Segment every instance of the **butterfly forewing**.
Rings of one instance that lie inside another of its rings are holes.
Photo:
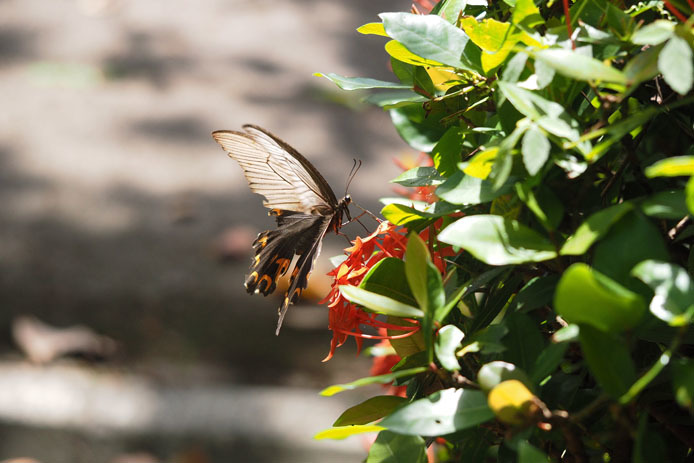
[[[318,211],[329,211],[335,208],[337,204],[334,194],[327,183],[306,159],[284,142],[258,127],[245,125],[245,132],[227,131],[215,131],[212,136],[242,168],[252,191],[265,197],[264,205],[269,208],[311,213]]]

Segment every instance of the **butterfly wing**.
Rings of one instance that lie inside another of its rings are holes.
[[[337,201],[332,190],[326,181],[314,167],[303,156],[282,140],[259,127],[251,125],[243,125],[244,132],[234,131],[213,131],[213,137],[231,157],[237,161],[242,168],[252,191],[265,197],[264,205],[268,208],[300,212],[310,214],[330,214],[337,207]]]

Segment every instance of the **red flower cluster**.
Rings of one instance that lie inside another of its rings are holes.
[[[418,331],[419,327],[413,319],[413,326],[397,326],[378,320],[377,314],[364,311],[346,299],[338,288],[342,285],[359,286],[363,278],[376,263],[387,257],[403,258],[407,247],[407,238],[405,231],[384,220],[373,233],[365,238],[357,237],[353,242],[353,246],[344,250],[348,257],[328,274],[334,278],[331,291],[321,303],[327,303],[329,310],[329,329],[334,332],[329,353],[323,361],[331,359],[336,348],[344,344],[349,336],[354,337],[360,352],[363,339],[394,339],[409,336]],[[452,255],[452,247],[446,247],[431,254],[433,262],[441,272],[445,273],[445,264],[444,257]],[[362,332],[361,325],[368,325],[380,331],[377,335],[366,334]],[[429,230],[427,229],[419,234],[425,241],[429,239]],[[388,335],[386,329],[401,331],[404,334]],[[434,228],[440,227],[442,221],[438,220]]]

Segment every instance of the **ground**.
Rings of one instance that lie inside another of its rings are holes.
[[[347,244],[342,237],[328,237],[316,272],[313,297],[290,310],[281,336],[274,336],[278,297],[247,296],[242,285],[254,233],[272,225],[258,197],[250,193],[238,167],[213,141],[209,132],[253,123],[268,128],[294,146],[315,164],[341,197],[353,157],[365,163],[349,189],[354,200],[378,212],[377,197],[391,194],[388,180],[398,174],[391,158],[409,152],[392,127],[386,112],[360,104],[358,96],[341,91],[314,71],[390,79],[382,38],[361,36],[354,29],[377,19],[376,13],[407,9],[403,1],[237,1],[5,0],[0,2],[0,226],[1,392],[0,460],[25,455],[47,462],[146,461],[323,461],[359,461],[364,452],[357,438],[343,445],[312,442],[308,431],[328,427],[339,411],[359,396],[325,400],[315,394],[320,388],[368,373],[368,359],[355,356],[354,345],[345,346],[330,363],[320,363],[330,347],[326,309],[315,304],[327,281],[319,275],[331,267],[327,259]],[[12,340],[11,325],[20,315],[32,315],[56,328],[81,324],[118,342],[117,355],[97,364],[80,359],[60,359],[46,366],[29,365]],[[139,423],[137,407],[117,426],[108,411],[153,401],[158,408]],[[260,422],[258,407],[283,397],[291,397],[261,411],[271,416]],[[345,230],[351,236],[364,231],[352,225]],[[305,429],[306,442],[295,429]],[[290,401],[296,408],[282,409]]]

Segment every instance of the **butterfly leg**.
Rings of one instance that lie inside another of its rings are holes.
[[[380,223],[383,221],[380,219],[374,214],[368,210],[362,207],[356,203],[354,202],[350,203],[354,205],[357,207],[363,211],[363,212],[359,217],[364,214],[367,214],[372,218],[379,223]]]

